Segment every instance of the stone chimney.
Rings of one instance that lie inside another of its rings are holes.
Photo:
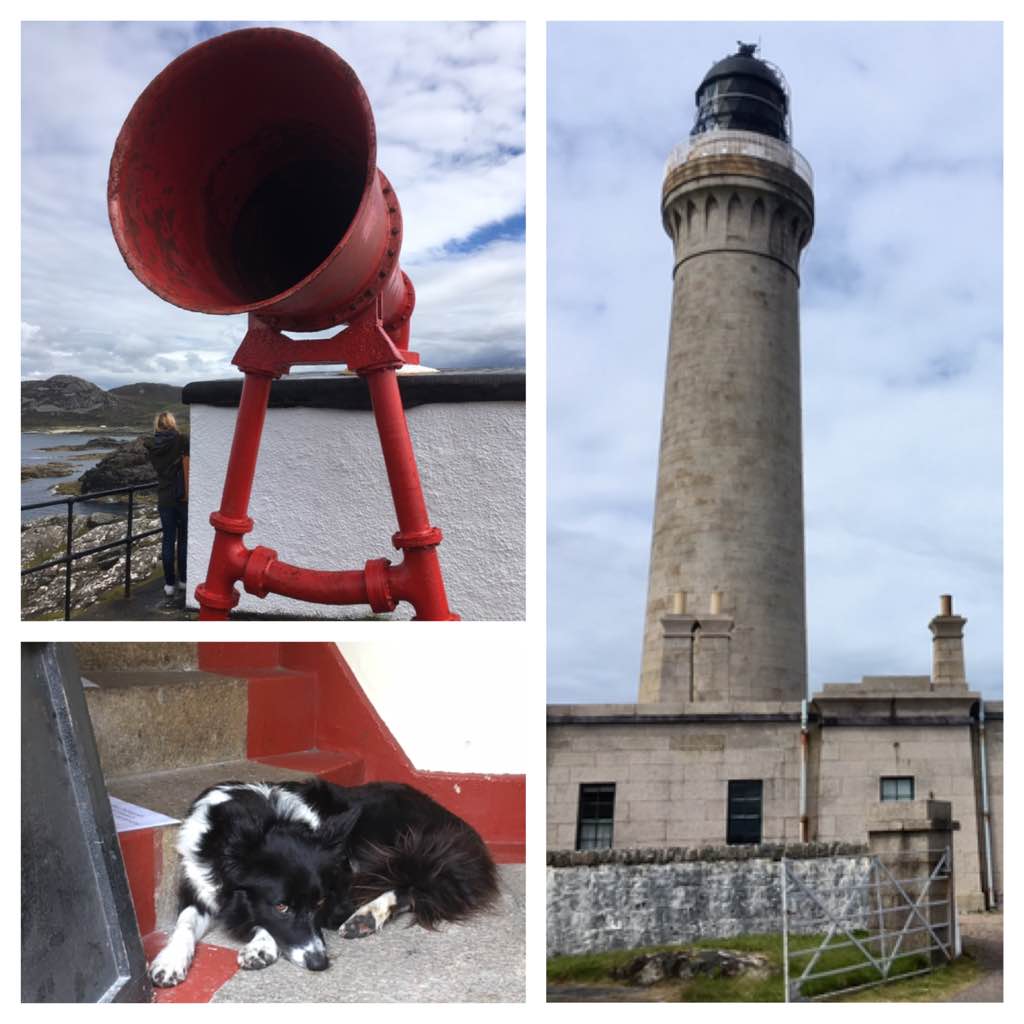
[[[965,664],[963,646],[963,628],[967,620],[963,616],[953,615],[951,595],[940,595],[940,612],[928,623],[933,636],[933,661],[931,685],[932,689],[951,686],[966,687]]]
[[[698,622],[697,618],[686,612],[686,592],[677,592],[672,595],[672,611],[661,618],[663,643],[662,648],[662,669],[658,680],[659,686],[654,698],[657,703],[692,701],[694,632]]]
[[[722,596],[720,592],[711,592],[708,614],[686,613],[686,593],[676,592],[672,597],[672,613],[662,616],[662,667],[657,692],[651,695],[656,702],[726,701],[730,695],[730,645],[734,623],[732,616],[722,614]]]

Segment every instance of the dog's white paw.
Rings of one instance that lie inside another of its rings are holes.
[[[391,915],[397,903],[397,896],[392,890],[380,896],[356,910],[342,925],[339,930],[342,937],[348,939],[365,937],[380,931]]]
[[[379,931],[380,925],[370,912],[355,914],[344,922],[339,930],[342,937],[348,939],[366,937]]]
[[[161,987],[172,987],[179,984],[185,980],[192,960],[183,960],[175,954],[164,956],[165,951],[155,958],[149,968],[149,975],[154,985]]]
[[[277,960],[277,954],[268,952],[264,950],[250,950],[247,946],[239,951],[237,959],[241,968],[247,970],[259,970],[271,965]]]
[[[278,949],[276,943],[270,934],[262,929],[258,929],[248,944],[239,951],[237,959],[241,968],[247,970],[259,970],[271,965],[278,959]]]

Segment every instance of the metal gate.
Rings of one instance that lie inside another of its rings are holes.
[[[800,874],[796,862],[783,858],[780,863],[783,934],[783,962],[786,1002],[822,999],[930,972],[961,954],[950,848],[922,851],[870,857],[860,880],[826,890]]]

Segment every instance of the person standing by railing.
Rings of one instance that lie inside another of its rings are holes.
[[[168,411],[163,411],[154,418],[154,436],[142,439],[150,461],[158,476],[158,507],[163,533],[162,560],[165,580],[164,591],[167,596],[174,596],[176,589],[185,590],[187,547],[188,487],[189,436],[180,434],[174,415]]]

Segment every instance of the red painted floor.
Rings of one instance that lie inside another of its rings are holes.
[[[210,1001],[214,995],[239,969],[235,950],[200,942],[191,970],[183,983],[173,988],[154,988],[154,1001],[158,1003],[205,1003]],[[151,961],[163,947],[168,938],[164,932],[153,932],[143,938],[143,943],[147,961]]]

